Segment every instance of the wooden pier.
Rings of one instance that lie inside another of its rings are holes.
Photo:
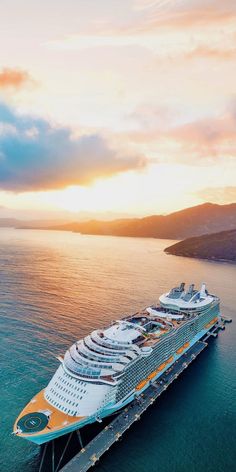
[[[204,341],[199,341],[192,347],[163,374],[157,381],[153,381],[143,394],[138,397],[117,415],[115,419],[107,426],[91,441],[84,447],[80,451],[71,461],[61,469],[61,472],[84,472],[88,471],[115,442],[119,440],[126,431],[132,426],[135,421],[139,420],[141,415],[146,411],[148,407],[154,403],[155,401],[188,366],[202,351],[208,344]]]

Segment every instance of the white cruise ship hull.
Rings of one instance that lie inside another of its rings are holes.
[[[94,332],[89,336],[75,344],[68,350],[58,369],[45,389],[35,396],[23,410],[15,422],[14,429],[15,434],[39,445],[76,430],[107,417],[127,405],[142,393],[195,344],[209,332],[219,321],[219,300],[214,296],[194,291],[183,295],[179,289],[172,289],[177,290],[177,294],[165,294],[162,307],[152,307],[140,313],[116,322],[106,329]]]

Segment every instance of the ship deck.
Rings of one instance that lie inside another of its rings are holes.
[[[107,426],[74,457],[70,462],[61,469],[61,472],[87,472],[115,442],[119,440],[122,436],[140,417],[155,401],[188,366],[202,351],[207,345],[207,343],[199,340],[195,345],[188,350],[180,359],[176,361],[170,369],[163,374],[161,378],[160,378],[147,388],[147,390],[131,403]]]

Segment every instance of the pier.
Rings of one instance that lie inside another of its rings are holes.
[[[109,450],[112,445],[119,440],[122,436],[135,422],[139,420],[141,416],[156,400],[189,365],[205,348],[208,344],[204,341],[199,341],[183,355],[159,378],[151,383],[149,387],[116,416],[114,420],[100,432],[97,436],[81,449],[79,453],[61,469],[61,472],[86,472],[98,461],[105,452]],[[55,469],[58,471],[59,467]]]

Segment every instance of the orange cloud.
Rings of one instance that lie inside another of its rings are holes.
[[[12,88],[16,89],[20,88],[29,82],[33,82],[28,72],[16,69],[13,69],[5,68],[0,71],[0,89]]]

